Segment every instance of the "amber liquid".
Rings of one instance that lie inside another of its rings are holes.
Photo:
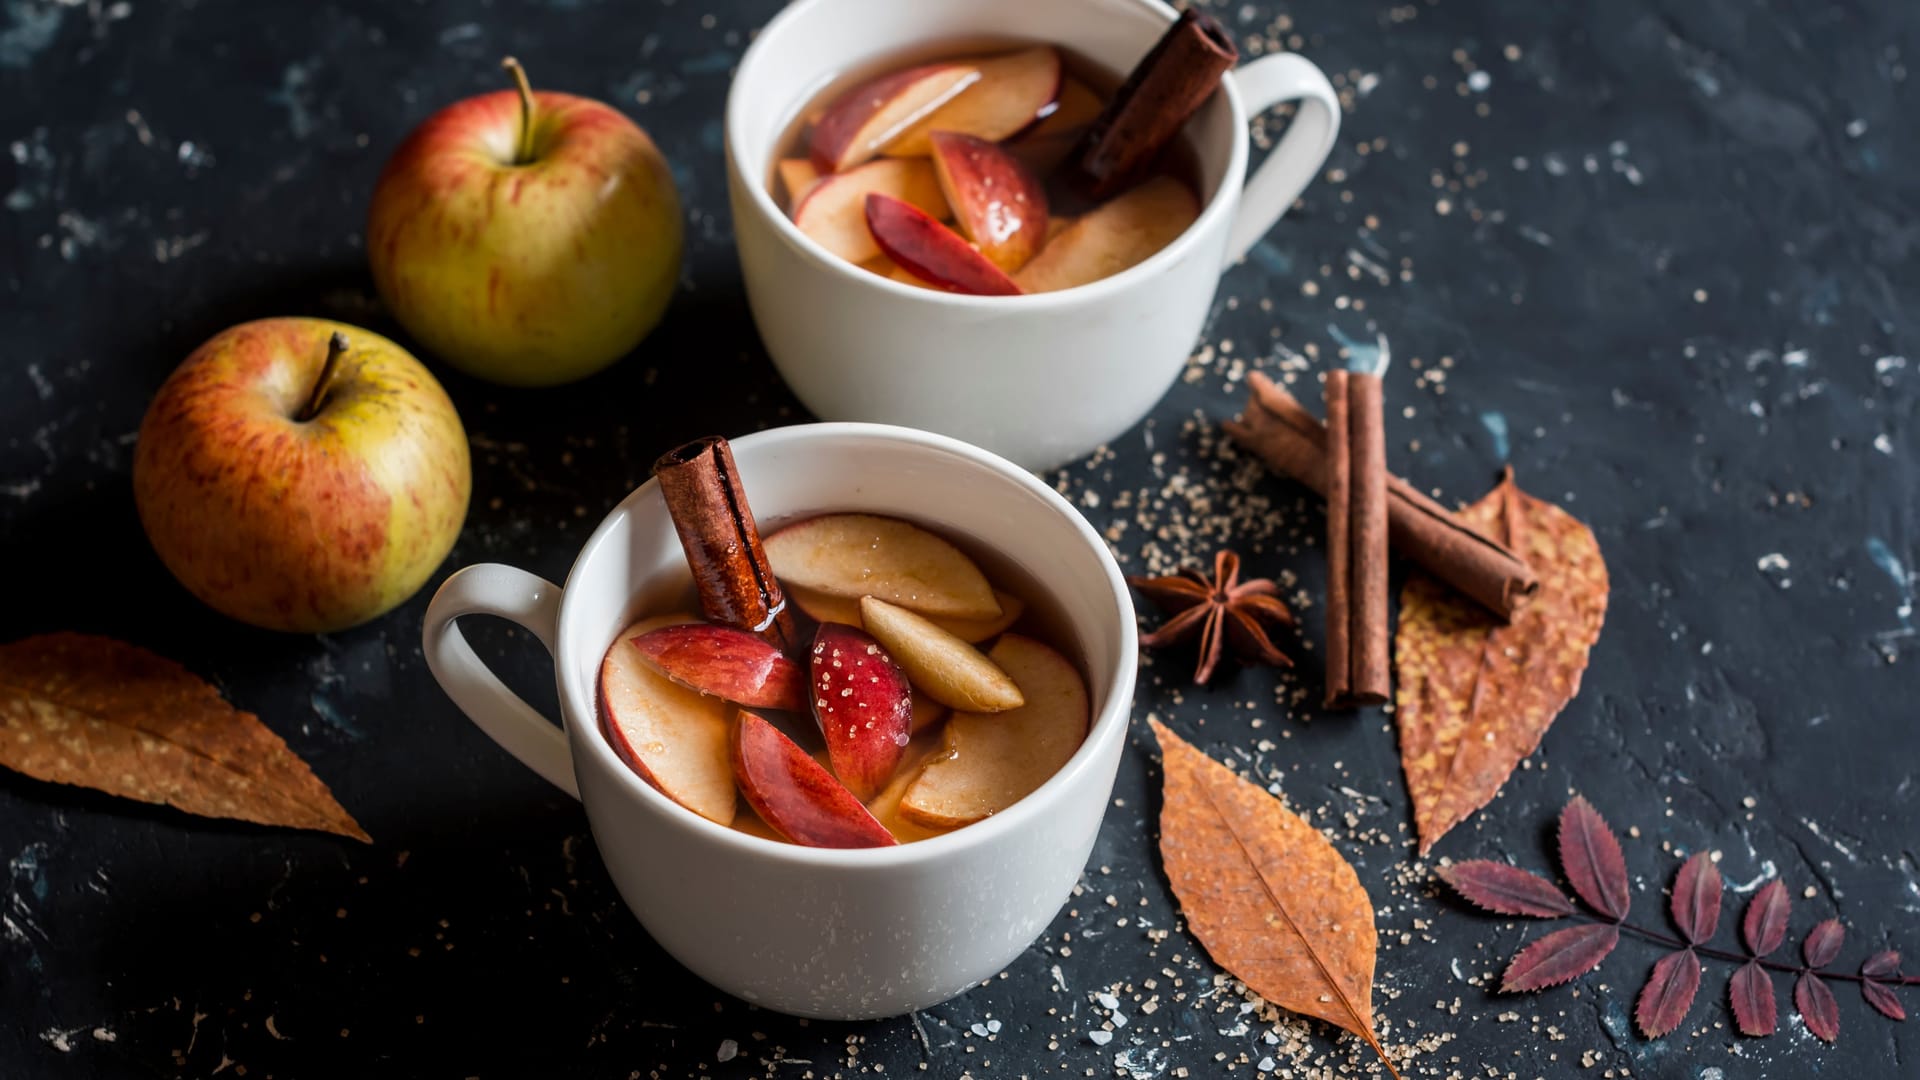
[[[998,55],[1042,44],[1053,44],[1062,57],[1066,79],[1082,82],[1105,106],[1119,87],[1124,77],[1061,44],[1011,37],[984,36],[946,39],[894,52],[879,60],[839,73],[795,110],[778,142],[780,150],[765,166],[764,181],[771,196],[791,213],[796,193],[785,190],[778,173],[779,159],[808,157],[813,124],[829,105],[844,92],[875,77],[912,66],[944,60]],[[1071,216],[1092,208],[1061,183],[1059,165],[1076,145],[1083,128],[1061,133],[1042,133],[1043,115],[1033,127],[1006,140],[1002,143],[1035,170],[1045,183],[1049,206],[1055,216]],[[1168,148],[1147,178],[1165,174],[1184,181],[1195,192],[1201,191],[1197,153],[1188,139],[1183,137]]]
[[[1027,636],[1054,649],[1074,666],[1084,683],[1088,676],[1081,648],[1061,608],[1024,568],[999,552],[960,534],[916,522],[959,547],[977,564],[995,588],[1018,596],[1025,605],[1019,618],[1006,632]],[[933,757],[946,752],[945,718],[912,734],[902,761],[886,788],[866,803],[870,812],[903,844],[955,831],[923,826],[902,815],[899,803],[925,763]],[[754,710],[785,733],[831,771],[823,737],[812,715]],[[745,798],[739,798],[731,827],[746,834],[787,842],[758,816]],[[810,643],[817,624],[792,604],[798,640]],[[697,596],[689,590],[684,602],[671,610],[699,611]],[[989,639],[974,646],[986,653],[996,639]],[[762,534],[772,532],[780,523],[762,523]]]

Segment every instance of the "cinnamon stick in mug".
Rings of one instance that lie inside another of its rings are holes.
[[[1178,19],[1133,70],[1091,126],[1067,163],[1064,181],[1073,192],[1088,200],[1103,201],[1136,180],[1217,88],[1223,75],[1238,61],[1238,51],[1230,35],[1213,17],[1188,9]]]
[[[1537,588],[1537,578],[1515,551],[1467,523],[1402,479],[1388,475],[1388,541],[1393,548],[1504,620],[1510,619],[1517,603]],[[1324,496],[1328,491],[1328,430],[1294,398],[1260,372],[1248,374],[1251,392],[1243,415],[1222,425],[1237,444],[1259,457],[1274,471],[1288,475]]]
[[[1326,703],[1329,708],[1348,708],[1387,701],[1391,691],[1388,652],[1388,496],[1381,379],[1378,375],[1329,371],[1325,384],[1327,451],[1328,594]]]
[[[704,616],[715,622],[757,634],[783,650],[798,644],[787,602],[767,559],[726,439],[708,436],[671,450],[656,461],[653,470],[690,566]]]

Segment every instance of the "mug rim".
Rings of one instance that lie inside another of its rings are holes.
[[[809,258],[818,267],[880,289],[884,293],[963,308],[1033,310],[1104,299],[1161,272],[1199,243],[1198,238],[1217,227],[1230,213],[1228,192],[1244,184],[1249,148],[1248,121],[1231,69],[1222,77],[1220,85],[1229,109],[1231,146],[1221,180],[1193,224],[1154,254],[1122,272],[1066,289],[1009,296],[980,296],[912,286],[869,272],[832,253],[797,228],[792,219],[775,204],[765,182],[754,182],[745,169],[740,117],[749,107],[740,93],[742,76],[789,22],[797,21],[816,7],[838,0],[795,0],[763,27],[743,54],[730,84],[725,110],[725,147],[728,167],[749,193],[754,208],[770,221],[782,240]],[[1111,0],[1145,9],[1171,24],[1179,14],[1162,0]]]
[[[642,778],[614,750],[602,729],[597,692],[582,718],[592,730],[591,751],[618,776],[622,791],[664,815],[666,821],[744,856],[760,856],[816,868],[875,869],[917,864],[997,841],[1018,830],[1039,823],[1045,810],[1087,779],[1105,741],[1124,738],[1130,724],[1138,659],[1137,630],[1129,588],[1106,542],[1065,498],[1030,472],[989,451],[957,439],[917,429],[865,422],[821,422],[766,429],[730,440],[736,448],[806,442],[834,436],[851,436],[885,445],[915,445],[959,456],[1040,498],[1054,513],[1063,515],[1101,565],[1116,612],[1120,647],[1102,709],[1090,717],[1087,735],[1070,759],[1042,784],[1002,812],[931,838],[877,848],[822,848],[752,835],[716,822],[678,803]],[[570,668],[562,654],[570,638],[567,630],[580,570],[609,540],[618,520],[659,487],[651,477],[612,508],[581,549],[565,578],[554,643],[557,690],[571,745],[576,732],[565,672]]]

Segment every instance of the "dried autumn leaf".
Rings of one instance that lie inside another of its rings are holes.
[[[1830,918],[1818,924],[1809,932],[1803,943],[1803,955],[1808,966],[1812,968],[1823,968],[1837,957],[1843,942],[1844,929],[1838,918]]]
[[[1559,820],[1558,847],[1563,870],[1578,896],[1595,910],[1616,921],[1624,919],[1630,910],[1630,885],[1618,839],[1601,816],[1583,796],[1576,796],[1565,807]]]
[[[1539,876],[1509,864],[1485,860],[1470,860],[1438,868],[1437,874],[1468,901],[1485,910],[1499,914],[1552,919],[1574,914],[1576,908],[1554,885]]]
[[[1783,882],[1776,878],[1761,888],[1748,903],[1743,919],[1742,932],[1747,945],[1757,957],[1764,957],[1777,950],[1784,941],[1791,902]]]
[[[1808,1030],[1818,1038],[1829,1043],[1836,1041],[1839,1031],[1839,1016],[1836,1002],[1827,984],[1813,972],[1803,972],[1797,980],[1793,992],[1794,1003]]]
[[[1744,1034],[1751,1036],[1764,1036],[1773,1034],[1777,1021],[1777,1009],[1770,977],[1757,961],[1749,961],[1735,971],[1728,986],[1737,1028]]]
[[[1614,924],[1591,923],[1551,933],[1527,946],[1512,960],[1503,975],[1501,990],[1507,992],[1536,990],[1561,984],[1595,969],[1619,942],[1619,928]]]
[[[1676,1029],[1684,1019],[1697,993],[1701,980],[1701,964],[1691,949],[1681,949],[1668,954],[1656,962],[1647,984],[1642,990],[1636,1006],[1635,1020],[1644,1034],[1650,1038],[1658,1038]]]
[[[1320,832],[1286,809],[1278,800],[1191,746],[1159,722],[1149,721],[1162,749],[1164,777],[1160,846],[1164,867],[1189,927],[1215,961],[1268,1001],[1291,1011],[1321,1019],[1362,1037],[1393,1073],[1393,1067],[1372,1029],[1371,989],[1378,945],[1372,905],[1354,870]]]
[[[1723,884],[1720,874],[1707,853],[1701,852],[1689,858],[1677,873],[1672,892],[1671,911],[1674,921],[1690,944],[1699,945],[1708,942],[1716,932],[1721,904]]]
[[[1402,758],[1424,855],[1442,835],[1492,800],[1517,764],[1536,749],[1553,719],[1575,695],[1605,614],[1609,579],[1597,541],[1589,528],[1560,508],[1519,490],[1510,471],[1488,496],[1461,511],[1460,517],[1519,552],[1539,579],[1538,591],[1516,609],[1511,622],[1502,626],[1489,612],[1424,573],[1412,573],[1403,591],[1395,645],[1398,726]]]
[[[330,832],[368,842],[370,838],[299,758],[254,715],[232,708],[213,687],[173,662],[138,647],[104,637],[58,632],[0,646],[0,764],[40,780],[84,786],[126,798],[168,805],[194,814]]]

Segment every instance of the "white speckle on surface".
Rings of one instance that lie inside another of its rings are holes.
[[[1485,70],[1477,70],[1470,73],[1467,78],[1467,84],[1470,90],[1477,93],[1486,91],[1491,85],[1491,76]]]
[[[1113,1038],[1113,1032],[1106,1030],[1093,1030],[1087,1035],[1090,1041],[1099,1046],[1104,1046],[1111,1042]]]
[[[1845,127],[1846,134],[1852,138],[1858,138],[1865,134],[1868,129],[1866,121],[1857,118],[1848,122]]]
[[[720,1043],[716,1053],[716,1060],[723,1063],[728,1062],[737,1057],[739,1049],[737,1041],[732,1039],[725,1039]]]
[[[1096,1000],[1104,1009],[1111,1010],[1118,1008],[1119,1003],[1117,997],[1110,993],[1103,992],[1096,995]]]
[[[1874,438],[1873,443],[1875,450],[1883,454],[1891,456],[1893,453],[1893,449],[1890,439],[1886,433],[1880,433]]]
[[[1786,367],[1805,367],[1809,360],[1809,351],[1803,348],[1789,350],[1782,354],[1781,360]]]
[[[1791,588],[1791,579],[1788,574],[1791,564],[1789,559],[1782,553],[1774,552],[1762,556],[1757,561],[1757,569],[1771,580],[1777,588],[1784,589]]]

